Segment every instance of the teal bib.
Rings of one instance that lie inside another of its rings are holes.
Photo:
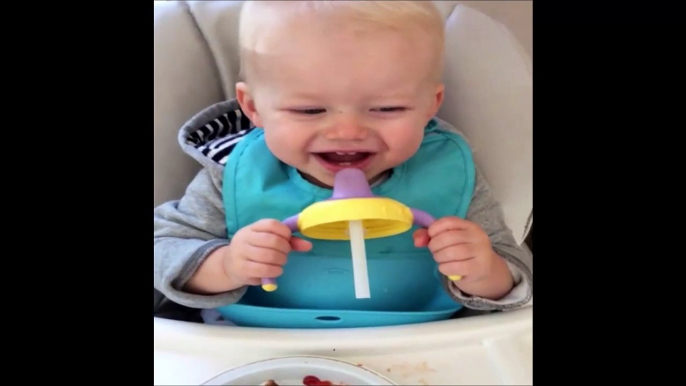
[[[411,235],[418,228],[414,226],[409,231],[390,237],[365,240],[371,298],[359,299],[355,298],[350,242],[310,239],[297,232],[293,235],[309,240],[314,245],[310,252],[294,252],[290,254],[282,276],[277,278],[278,290],[268,293],[258,286],[249,288],[241,303],[259,307],[299,310],[327,310],[415,312],[429,309],[439,296],[447,296],[442,288],[436,262],[427,248],[416,248]],[[313,203],[330,198],[332,191],[312,184],[305,180],[296,169],[279,161],[268,149],[262,129],[255,128],[236,145],[224,170],[223,195],[229,240],[240,229],[262,219],[269,218],[281,221],[299,213]],[[426,128],[424,138],[417,153],[407,161],[393,169],[391,175],[386,181],[372,189],[373,194],[393,199],[411,208],[422,210],[437,219],[447,216],[466,217],[474,187],[475,169],[470,148],[460,135],[439,128],[433,119]],[[461,308],[459,304],[454,303],[454,310]]]

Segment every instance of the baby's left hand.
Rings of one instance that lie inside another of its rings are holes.
[[[493,250],[489,237],[478,224],[456,217],[443,217],[436,221],[427,229],[419,229],[413,235],[415,246],[420,247],[428,246],[439,266],[439,271],[447,276],[463,276],[462,280],[477,281],[489,278],[494,271],[500,271],[494,267],[502,260]]]

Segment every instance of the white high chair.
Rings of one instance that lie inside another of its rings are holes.
[[[197,384],[232,366],[267,357],[291,354],[309,354],[335,356],[361,361],[383,373],[387,368],[383,358],[426,358],[422,361],[438,368],[447,352],[439,348],[460,346],[461,353],[471,358],[460,374],[452,363],[449,371],[420,372],[406,369],[396,375],[395,381],[408,384],[531,384],[530,365],[531,309],[525,309],[422,325],[342,332],[258,330],[246,328],[210,326],[155,318],[155,384]],[[532,223],[532,61],[516,40],[504,26],[481,13],[452,1],[436,1],[444,17],[446,30],[445,100],[438,116],[454,125],[472,144],[476,161],[503,207],[506,220],[518,242],[523,243]],[[234,86],[238,79],[237,32],[241,1],[156,1],[154,16],[154,205],[180,197],[199,168],[198,163],[180,151],[177,138],[179,127],[196,113],[209,105],[234,97]],[[504,339],[509,331],[524,331],[524,344],[521,337]],[[506,353],[523,349],[523,357],[516,358]],[[495,363],[500,372],[494,376],[491,366]],[[494,341],[493,331],[502,336]],[[487,347],[496,347],[494,355]]]

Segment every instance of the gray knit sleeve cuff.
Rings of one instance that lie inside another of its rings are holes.
[[[181,269],[176,277],[166,289],[165,294],[168,299],[174,302],[188,307],[202,309],[214,308],[232,304],[240,300],[247,290],[247,286],[223,293],[212,295],[201,295],[189,293],[182,290],[185,284],[189,281],[209,255],[219,248],[228,245],[230,241],[221,239],[208,241],[200,246],[187,261]]]
[[[464,293],[451,281],[443,275],[441,280],[446,291],[457,301],[470,309],[490,311],[495,310],[506,310],[518,308],[524,306],[532,300],[532,274],[523,263],[518,260],[511,257],[503,251],[494,248],[499,255],[504,257],[512,275],[514,280],[514,286],[506,295],[499,299],[495,300],[472,296]]]

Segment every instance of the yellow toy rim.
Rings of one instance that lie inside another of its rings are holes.
[[[413,216],[411,210],[406,206],[394,200],[381,197],[357,198],[323,201],[313,204],[302,211],[298,217],[298,228],[303,235],[310,238],[332,240],[349,240],[348,228],[350,221],[358,220],[362,222],[366,239],[386,237],[402,233],[410,229],[413,224]]]

